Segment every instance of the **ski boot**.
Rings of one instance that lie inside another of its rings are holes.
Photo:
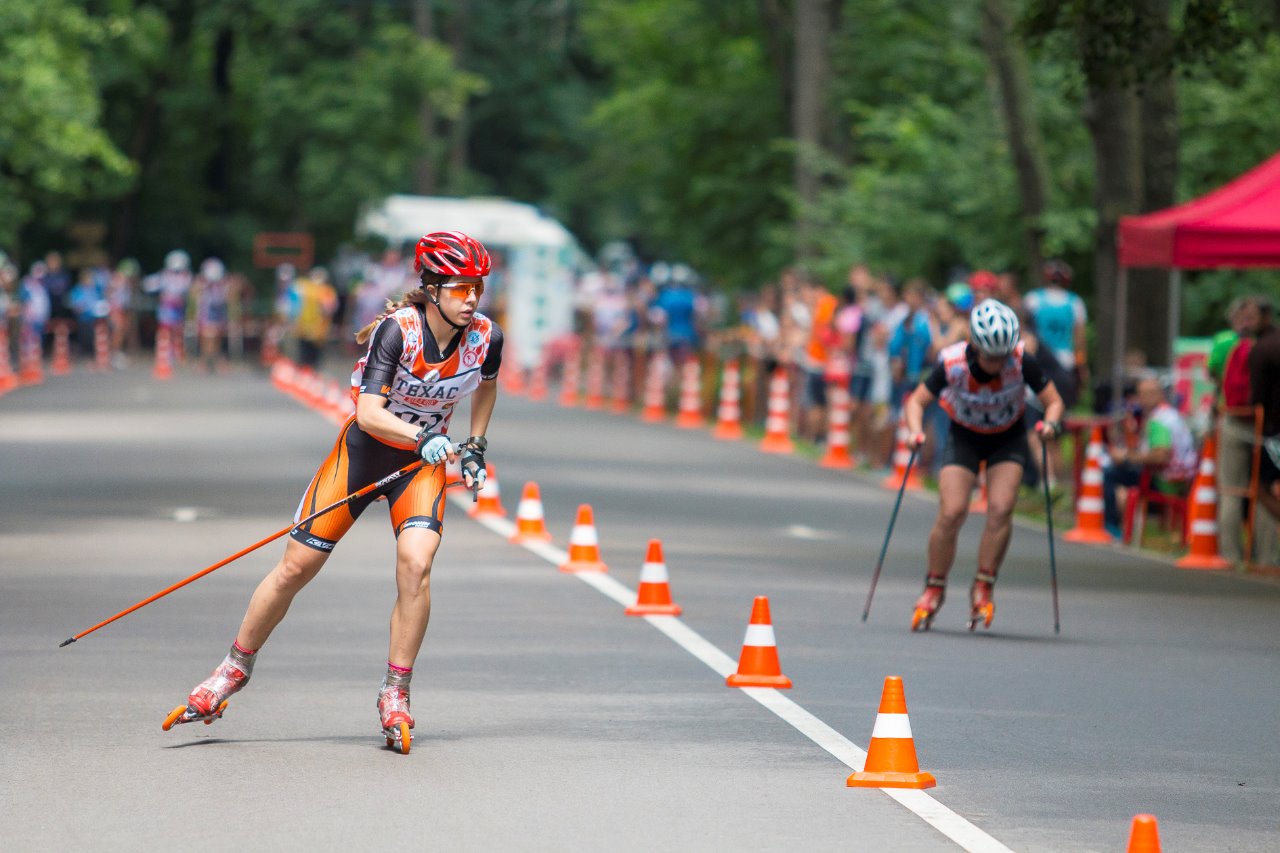
[[[410,730],[414,727],[414,721],[410,713],[409,688],[384,684],[378,693],[377,707],[379,712],[383,734],[389,748],[397,749],[403,754],[409,754],[412,738]]]
[[[992,595],[993,587],[996,577],[994,573],[989,573],[980,569],[976,574],[970,591],[971,607],[971,612],[968,624],[969,631],[974,631],[979,623],[983,624],[984,629],[989,628],[993,620],[995,610],[995,606]]]
[[[912,619],[911,631],[926,631],[931,628],[934,617],[942,605],[945,599],[946,576],[928,575],[926,579],[926,585],[924,591],[916,603]]]
[[[173,725],[201,721],[208,725],[221,718],[228,704],[229,697],[246,686],[250,679],[256,654],[246,652],[237,645],[233,645],[232,649],[211,675],[192,690],[185,705],[174,708],[163,722],[162,729],[167,732]]]

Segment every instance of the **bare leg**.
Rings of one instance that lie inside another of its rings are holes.
[[[421,646],[429,620],[431,603],[429,582],[432,564],[441,539],[438,533],[422,528],[410,528],[402,531],[397,542],[397,562],[396,571],[397,597],[390,620],[390,639],[388,661],[395,666],[408,669],[412,668]]]
[[[947,465],[942,468],[939,477],[939,492],[940,502],[938,515],[930,535],[928,547],[928,575],[945,577],[949,573],[955,557],[957,536],[967,516],[971,494],[976,481],[976,474],[959,465]]]
[[[987,520],[979,547],[978,558],[979,568],[992,574],[998,571],[1006,552],[1011,535],[1012,515],[1023,473],[1023,466],[1013,462],[1002,462],[988,468],[988,501]]]
[[[320,571],[330,554],[309,547],[290,539],[281,559],[255,590],[236,639],[244,649],[255,650],[261,647],[285,615],[294,597]]]

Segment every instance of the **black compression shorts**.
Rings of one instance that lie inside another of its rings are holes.
[[[1014,427],[1003,432],[991,434],[981,433],[959,426],[953,422],[951,426],[948,444],[941,465],[958,465],[978,475],[981,461],[989,467],[1005,462],[1015,462],[1024,468],[1031,462],[1026,430],[1020,420]]]

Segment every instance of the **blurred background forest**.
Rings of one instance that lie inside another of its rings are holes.
[[[352,236],[359,209],[392,192],[502,196],[535,203],[567,224],[590,251],[613,239],[630,239],[642,256],[688,262],[716,288],[751,289],[800,263],[836,289],[852,262],[941,283],[957,268],[1038,269],[1041,257],[1062,256],[1074,264],[1082,292],[1102,305],[1114,280],[1114,228],[1119,215],[1157,209],[1214,188],[1280,149],[1280,0],[448,0],[0,0],[0,246],[22,263],[73,238],[75,222],[101,223],[112,258],[136,257],[150,270],[174,246],[245,265],[257,231],[311,231],[324,258]],[[1194,275],[1185,291],[1184,332],[1221,327],[1220,307],[1239,288],[1274,289],[1274,275],[1215,272]],[[1133,284],[1131,340],[1153,352],[1163,352],[1164,274]],[[1097,341],[1105,364],[1110,312],[1098,311]]]

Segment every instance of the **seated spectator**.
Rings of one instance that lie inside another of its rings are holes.
[[[1171,494],[1187,492],[1196,471],[1197,452],[1195,442],[1182,416],[1168,401],[1160,383],[1155,377],[1144,377],[1137,384],[1136,392],[1144,424],[1141,438],[1136,449],[1131,450],[1125,447],[1111,448],[1110,463],[1104,470],[1104,520],[1108,532],[1117,539],[1122,537],[1120,512],[1117,498],[1117,486],[1133,487],[1138,485],[1144,468],[1156,469],[1152,485],[1159,490]]]

